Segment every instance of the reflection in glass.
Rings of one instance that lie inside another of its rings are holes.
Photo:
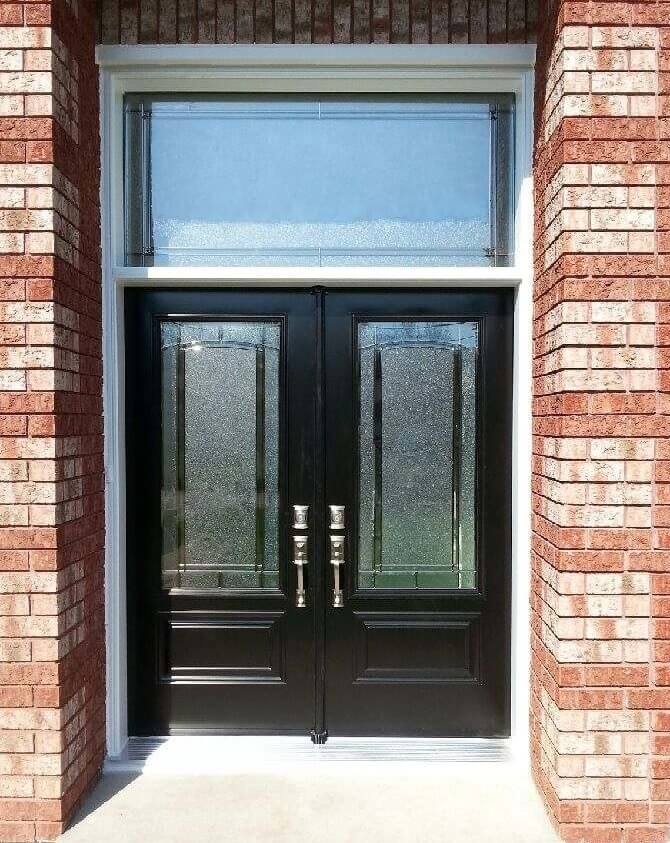
[[[126,249],[129,264],[170,265],[200,264],[221,265],[506,265],[509,251],[507,218],[509,214],[511,100],[440,97],[275,97],[226,96],[184,100],[166,97],[129,97],[126,102],[127,216]]]
[[[275,323],[165,322],[161,326],[162,406],[162,569],[164,588],[208,589],[227,588],[278,588],[278,415],[280,328]]]
[[[360,392],[359,445],[359,533],[358,584],[363,588],[476,588],[476,542],[475,531],[477,382],[476,377],[478,333],[476,323],[414,322],[360,322],[358,333]]]

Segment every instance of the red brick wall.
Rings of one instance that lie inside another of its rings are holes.
[[[668,418],[670,307],[670,2],[569,2],[543,4],[537,91],[533,586],[532,740],[535,775],[564,838],[578,843],[655,843],[665,838],[670,818],[670,429]],[[56,834],[100,766],[104,743],[104,695],[98,177],[98,124],[92,0],[62,0],[56,5],[17,2],[0,4],[0,264],[4,278],[0,318],[0,707],[0,840],[31,840]],[[533,40],[535,12],[532,0],[355,0],[347,3],[298,0],[102,0],[100,31],[103,42],[162,41],[472,42]]]
[[[670,808],[670,408],[668,399],[670,323],[670,2],[571,2],[556,0],[543,17],[539,39],[535,158],[536,214],[534,361],[533,591],[532,744],[535,775],[565,840],[587,843],[660,843],[667,839]]]
[[[311,43],[441,43],[534,42],[538,0],[101,0],[100,39],[102,43],[196,43]]]
[[[532,41],[535,25],[535,3],[530,0],[362,0],[329,3],[322,0],[190,0],[104,0],[96,23],[93,0],[42,2],[0,2],[0,275],[0,526],[0,841],[26,841],[58,835],[100,768],[104,752],[103,475],[102,459],[98,92],[94,52],[96,26],[104,42],[163,41],[361,41]]]
[[[1,3],[0,7],[0,275],[0,572],[0,840],[16,842],[50,838],[59,833],[81,794],[100,769],[104,746],[103,500],[100,338],[99,169],[97,77],[93,54],[95,25],[89,0],[53,3]]]

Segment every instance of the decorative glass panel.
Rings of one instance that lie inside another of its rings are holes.
[[[360,588],[475,588],[477,583],[475,534],[477,374],[478,327],[475,322],[360,322],[358,332],[360,401],[359,410],[359,532],[358,583]]]
[[[294,265],[317,266],[368,265],[507,265],[510,251],[512,99],[508,97],[484,98],[369,96],[225,96],[184,99],[138,95],[126,98],[126,261],[132,265]]]
[[[204,589],[279,588],[278,571],[278,482],[280,325],[273,323],[229,322],[164,322],[161,326],[162,404],[162,571],[164,588]]]

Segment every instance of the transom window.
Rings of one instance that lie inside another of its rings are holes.
[[[393,265],[420,266],[507,266],[512,252],[511,198],[513,146],[513,98],[508,96],[473,97],[459,96],[205,96],[183,99],[162,95],[131,95],[125,100],[125,256],[127,266],[313,266],[317,267]]]

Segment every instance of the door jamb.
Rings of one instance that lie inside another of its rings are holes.
[[[223,45],[115,46],[98,46],[97,57],[100,69],[102,162],[101,197],[102,231],[104,419],[105,431],[105,598],[107,665],[107,751],[110,758],[121,758],[128,745],[127,706],[125,538],[124,346],[123,297],[126,286],[208,286],[348,286],[513,287],[515,291],[513,422],[512,530],[512,738],[504,740],[512,759],[529,764],[531,457],[532,331],[532,244],[533,222],[532,187],[533,109],[535,47],[531,45],[360,45],[284,45],[262,46]],[[122,164],[123,160],[122,107],[124,93],[133,91],[360,92],[427,93],[512,92],[516,98],[515,185],[515,259],[512,268],[460,268],[354,267],[327,269],[285,267],[277,268],[132,268],[123,266]]]

